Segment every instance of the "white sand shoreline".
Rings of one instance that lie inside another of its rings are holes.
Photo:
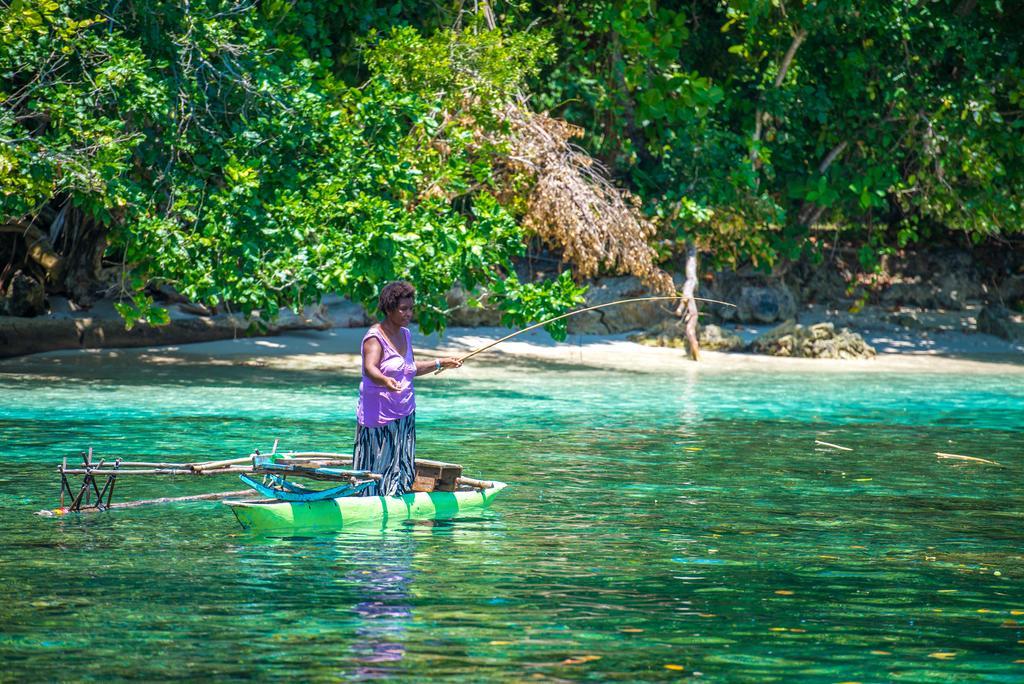
[[[865,337],[881,352],[874,360],[839,360],[786,358],[740,353],[703,352],[700,363],[691,361],[681,349],[647,347],[629,341],[626,335],[572,335],[564,342],[556,343],[544,331],[532,331],[478,355],[457,372],[470,377],[507,373],[517,365],[542,363],[575,366],[582,370],[599,368],[643,372],[773,372],[788,373],[839,372],[876,373],[974,373],[1024,376],[1024,355],[1017,346],[987,335],[952,333],[898,337],[878,335]],[[307,371],[336,371],[340,368],[358,369],[358,345],[365,331],[357,328],[338,328],[322,331],[300,331],[272,337],[239,339],[171,346],[109,349],[67,350],[10,359],[0,362],[0,373],[46,372],[47,367],[109,364],[117,366],[234,366]],[[502,328],[451,328],[442,336],[413,333],[414,347],[420,356],[460,355],[512,332]],[[751,335],[760,331],[748,328],[745,332]]]

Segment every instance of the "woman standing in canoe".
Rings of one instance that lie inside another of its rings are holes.
[[[382,480],[363,491],[364,495],[394,496],[403,494],[411,489],[415,476],[415,400],[413,378],[429,372],[459,367],[462,363],[453,357],[420,362],[414,359],[409,328],[413,313],[415,290],[408,282],[398,281],[387,285],[380,291],[378,309],[385,319],[370,327],[362,341],[362,377],[357,408],[357,426],[354,450],[353,468],[381,474]]]

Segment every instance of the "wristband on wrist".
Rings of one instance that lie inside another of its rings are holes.
[[[435,371],[437,371],[441,370],[442,365],[440,359],[435,359]]]

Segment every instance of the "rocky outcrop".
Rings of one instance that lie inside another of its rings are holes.
[[[1013,248],[1001,254],[991,249],[968,249],[953,247],[939,247],[932,249],[907,250],[883,257],[879,272],[868,275],[851,249],[840,249],[827,255],[825,263],[815,264],[808,260],[790,264],[785,279],[802,303],[840,304],[853,301],[854,293],[868,293],[870,302],[891,310],[900,307],[934,310],[963,311],[970,303],[990,299],[995,292],[1008,302],[1016,299],[1009,293],[1020,292],[1024,297],[1024,272],[1020,271],[1020,256],[1013,256]]]
[[[20,317],[33,317],[46,313],[46,298],[44,286],[37,280],[19,270],[15,272],[11,278],[7,287],[0,297],[0,315]]]
[[[482,297],[478,306],[470,305],[470,294],[463,288],[457,285],[446,293],[446,300],[449,310],[447,317],[447,325],[452,326],[472,327],[487,326],[501,326],[501,312],[495,308],[488,306],[486,296]]]
[[[126,331],[124,321],[117,319],[101,319],[89,317],[73,318],[48,318],[0,317],[0,358],[67,349],[79,349],[113,347],[132,347],[208,341],[246,336],[248,327],[233,317],[218,317],[175,320],[164,326],[138,325]]]
[[[775,283],[759,287],[749,286],[741,289],[735,311],[737,320],[746,323],[766,323],[793,318],[796,314],[796,301],[789,289],[783,283]]]
[[[242,337],[275,335],[289,330],[326,329],[333,327],[332,322],[321,316],[316,309],[299,315],[284,310],[273,323],[265,323],[258,320],[251,321],[238,314],[224,314],[213,316],[185,316],[177,312],[168,324],[161,326],[139,325],[127,330],[124,321],[117,315],[90,315],[81,311],[77,315],[43,316],[32,318],[0,316],[0,358],[67,349],[77,349],[150,346],[204,342]],[[103,314],[102,307],[98,307],[97,314]]]
[[[315,314],[329,323],[331,327],[341,328],[368,327],[372,322],[364,307],[344,297],[330,294],[322,299],[319,311]],[[308,310],[303,313],[306,318],[311,318],[314,314]]]
[[[745,323],[770,323],[795,318],[797,311],[797,300],[790,288],[780,280],[761,274],[745,275],[732,272],[719,272],[714,275],[698,295],[731,303],[736,306],[714,305],[701,305],[701,308],[722,321]]]
[[[629,340],[648,346],[653,346],[688,349],[685,333],[685,325],[681,319],[666,319],[660,323],[640,333],[630,336]],[[713,324],[701,325],[698,330],[698,341],[702,350],[707,351],[732,351],[740,349],[743,345],[741,338]]]
[[[891,258],[886,266],[887,275],[878,300],[881,305],[889,307],[900,305],[934,309],[962,310],[969,299],[976,299],[984,296],[983,282],[974,259],[969,252],[950,249],[914,252]]]
[[[609,334],[644,329],[654,321],[659,320],[674,309],[673,302],[666,300],[635,302],[581,314],[568,319],[568,331],[572,334]],[[648,297],[652,295],[635,276],[600,279],[594,282],[587,291],[585,302],[581,308],[628,298]]]
[[[1004,279],[1000,285],[998,292],[1001,299],[1008,302],[1013,302],[1024,303],[1024,274],[1014,274]]]
[[[856,359],[873,358],[876,353],[874,348],[867,344],[860,335],[844,328],[837,332],[831,322],[818,323],[807,327],[789,321],[768,331],[753,341],[747,350],[756,353],[792,357],[842,359]]]
[[[740,350],[743,346],[743,341],[739,336],[713,324],[708,324],[700,327],[698,333],[698,340],[702,350],[717,351],[735,351]]]
[[[982,309],[977,318],[977,326],[978,332],[990,334],[1012,342],[1024,341],[1024,323],[1018,322],[1008,309],[1004,306],[996,304],[991,304]]]

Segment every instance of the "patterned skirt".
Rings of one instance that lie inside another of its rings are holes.
[[[357,425],[354,449],[353,468],[357,470],[366,470],[382,475],[382,481],[363,489],[362,496],[393,496],[403,494],[411,490],[415,477],[415,412],[409,415],[376,428],[369,428],[361,425]]]

